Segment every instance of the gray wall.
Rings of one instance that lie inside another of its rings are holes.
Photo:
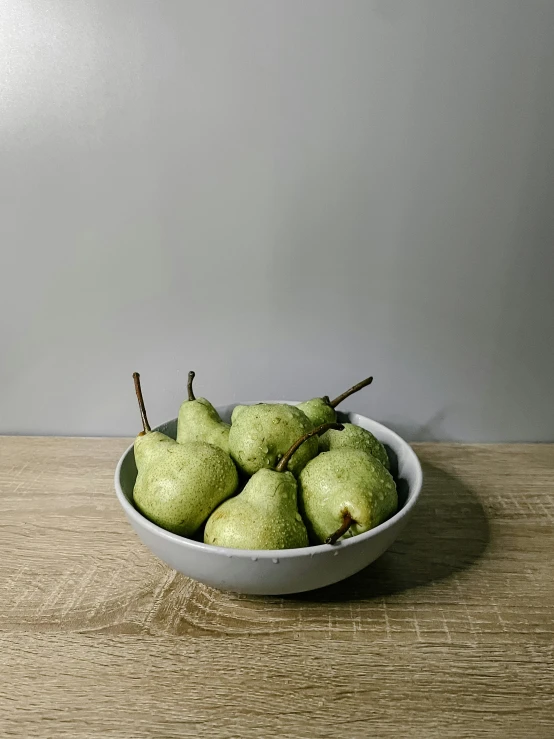
[[[190,367],[198,372],[197,390],[215,402],[335,394],[371,372],[377,380],[352,406],[392,425],[413,439],[554,440],[554,207],[554,2],[547,0],[5,0],[0,5],[0,352],[0,433],[133,434],[140,428],[131,382],[132,370],[141,370],[152,423],[176,415]]]

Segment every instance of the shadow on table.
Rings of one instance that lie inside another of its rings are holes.
[[[424,484],[419,503],[401,536],[383,556],[363,570],[348,579],[322,589],[283,597],[287,600],[295,600],[307,602],[327,602],[372,599],[404,591],[446,578],[471,566],[485,552],[489,539],[489,527],[483,507],[475,495],[455,477],[429,464],[423,464]]]

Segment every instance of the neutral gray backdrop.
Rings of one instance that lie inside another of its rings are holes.
[[[390,424],[413,439],[554,440],[554,2],[547,0],[4,0],[0,4],[0,433],[131,435],[140,429],[130,373],[140,369],[152,423],[174,416],[184,395],[187,370],[197,370],[197,390],[214,402],[336,394],[371,372],[377,380],[350,406]]]

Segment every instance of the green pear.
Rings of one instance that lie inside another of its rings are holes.
[[[213,405],[206,398],[195,398],[192,386],[195,373],[191,371],[188,375],[188,399],[183,402],[179,409],[177,431],[177,442],[182,443],[203,441],[219,447],[229,455],[229,438],[230,424],[223,422]]]
[[[318,543],[334,543],[342,537],[346,538],[358,535],[380,524],[397,510],[398,502],[396,486],[392,476],[378,460],[359,449],[339,448],[321,454],[307,464],[299,475],[299,506],[311,538]]]
[[[295,440],[312,429],[313,425],[304,413],[296,407],[284,404],[266,404],[262,403],[250,406],[237,406],[233,413],[229,440],[230,454],[242,472],[250,476],[263,468],[273,469]],[[289,470],[296,476],[309,460],[318,454],[318,439],[311,436],[294,454],[289,465]]]
[[[327,395],[320,398],[314,398],[299,404],[298,407],[305,413],[315,426],[330,422],[336,421],[337,417],[335,408],[348,397],[372,383],[374,377],[369,377],[354,386],[331,401]]]
[[[282,457],[276,469],[260,468],[249,480],[241,493],[223,503],[215,510],[207,521],[204,533],[204,543],[224,547],[255,550],[262,549],[271,550],[304,547],[308,545],[308,534],[298,510],[297,497],[297,483],[293,474],[287,470],[287,466],[294,455],[303,444],[330,427],[330,423],[309,431],[296,441]],[[333,428],[340,429],[340,424],[332,424]]]
[[[336,412],[331,405],[331,402],[327,395],[321,398],[314,398],[300,403],[297,407],[302,410],[305,414],[315,426],[328,422],[332,422],[336,420],[337,416]]]
[[[322,452],[340,448],[351,448],[361,450],[374,457],[388,470],[390,469],[390,462],[384,446],[371,432],[359,426],[352,424],[344,423],[344,431],[339,433],[331,429],[320,436],[319,441],[319,450]]]
[[[232,412],[231,419],[231,425],[236,422],[239,416],[242,412],[245,409],[250,407],[251,406],[243,405],[239,405],[235,406]]]
[[[221,504],[210,516],[205,527],[204,538],[205,543],[223,547],[243,549],[284,549],[308,546],[308,535],[297,506],[297,482],[292,472],[279,472],[264,468],[257,471],[249,480],[241,493]]]
[[[138,373],[134,373],[135,386],[144,429],[136,438],[134,448],[137,473],[133,496],[136,507],[145,517],[165,529],[184,536],[190,536],[194,534],[218,505],[237,491],[238,475],[234,464],[228,455],[220,448],[204,442],[188,442],[182,445],[161,432],[151,431],[146,414]]]

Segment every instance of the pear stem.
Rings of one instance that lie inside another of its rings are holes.
[[[140,413],[143,426],[143,432],[140,433],[143,435],[151,431],[151,428],[147,418],[145,406],[143,397],[142,392],[140,380],[140,376],[138,372],[134,372],[133,375],[135,390],[139,406]]]
[[[331,535],[325,539],[325,544],[335,544],[348,530],[354,521],[353,521],[352,517],[348,511],[343,512],[343,521],[340,527]]]
[[[295,441],[279,461],[276,467],[276,471],[281,472],[285,472],[288,464],[292,456],[303,443],[314,436],[319,435],[330,429],[333,429],[341,431],[345,427],[340,423],[335,422],[333,423],[329,423],[323,424],[311,430]]]
[[[193,401],[196,399],[193,391],[192,384],[195,376],[195,372],[191,370],[188,374],[188,381],[187,385],[188,399],[189,401]]]
[[[373,377],[371,376],[360,382],[355,385],[346,391],[330,402],[330,406],[334,409],[342,402],[347,398],[352,395],[369,385],[373,382]]]

